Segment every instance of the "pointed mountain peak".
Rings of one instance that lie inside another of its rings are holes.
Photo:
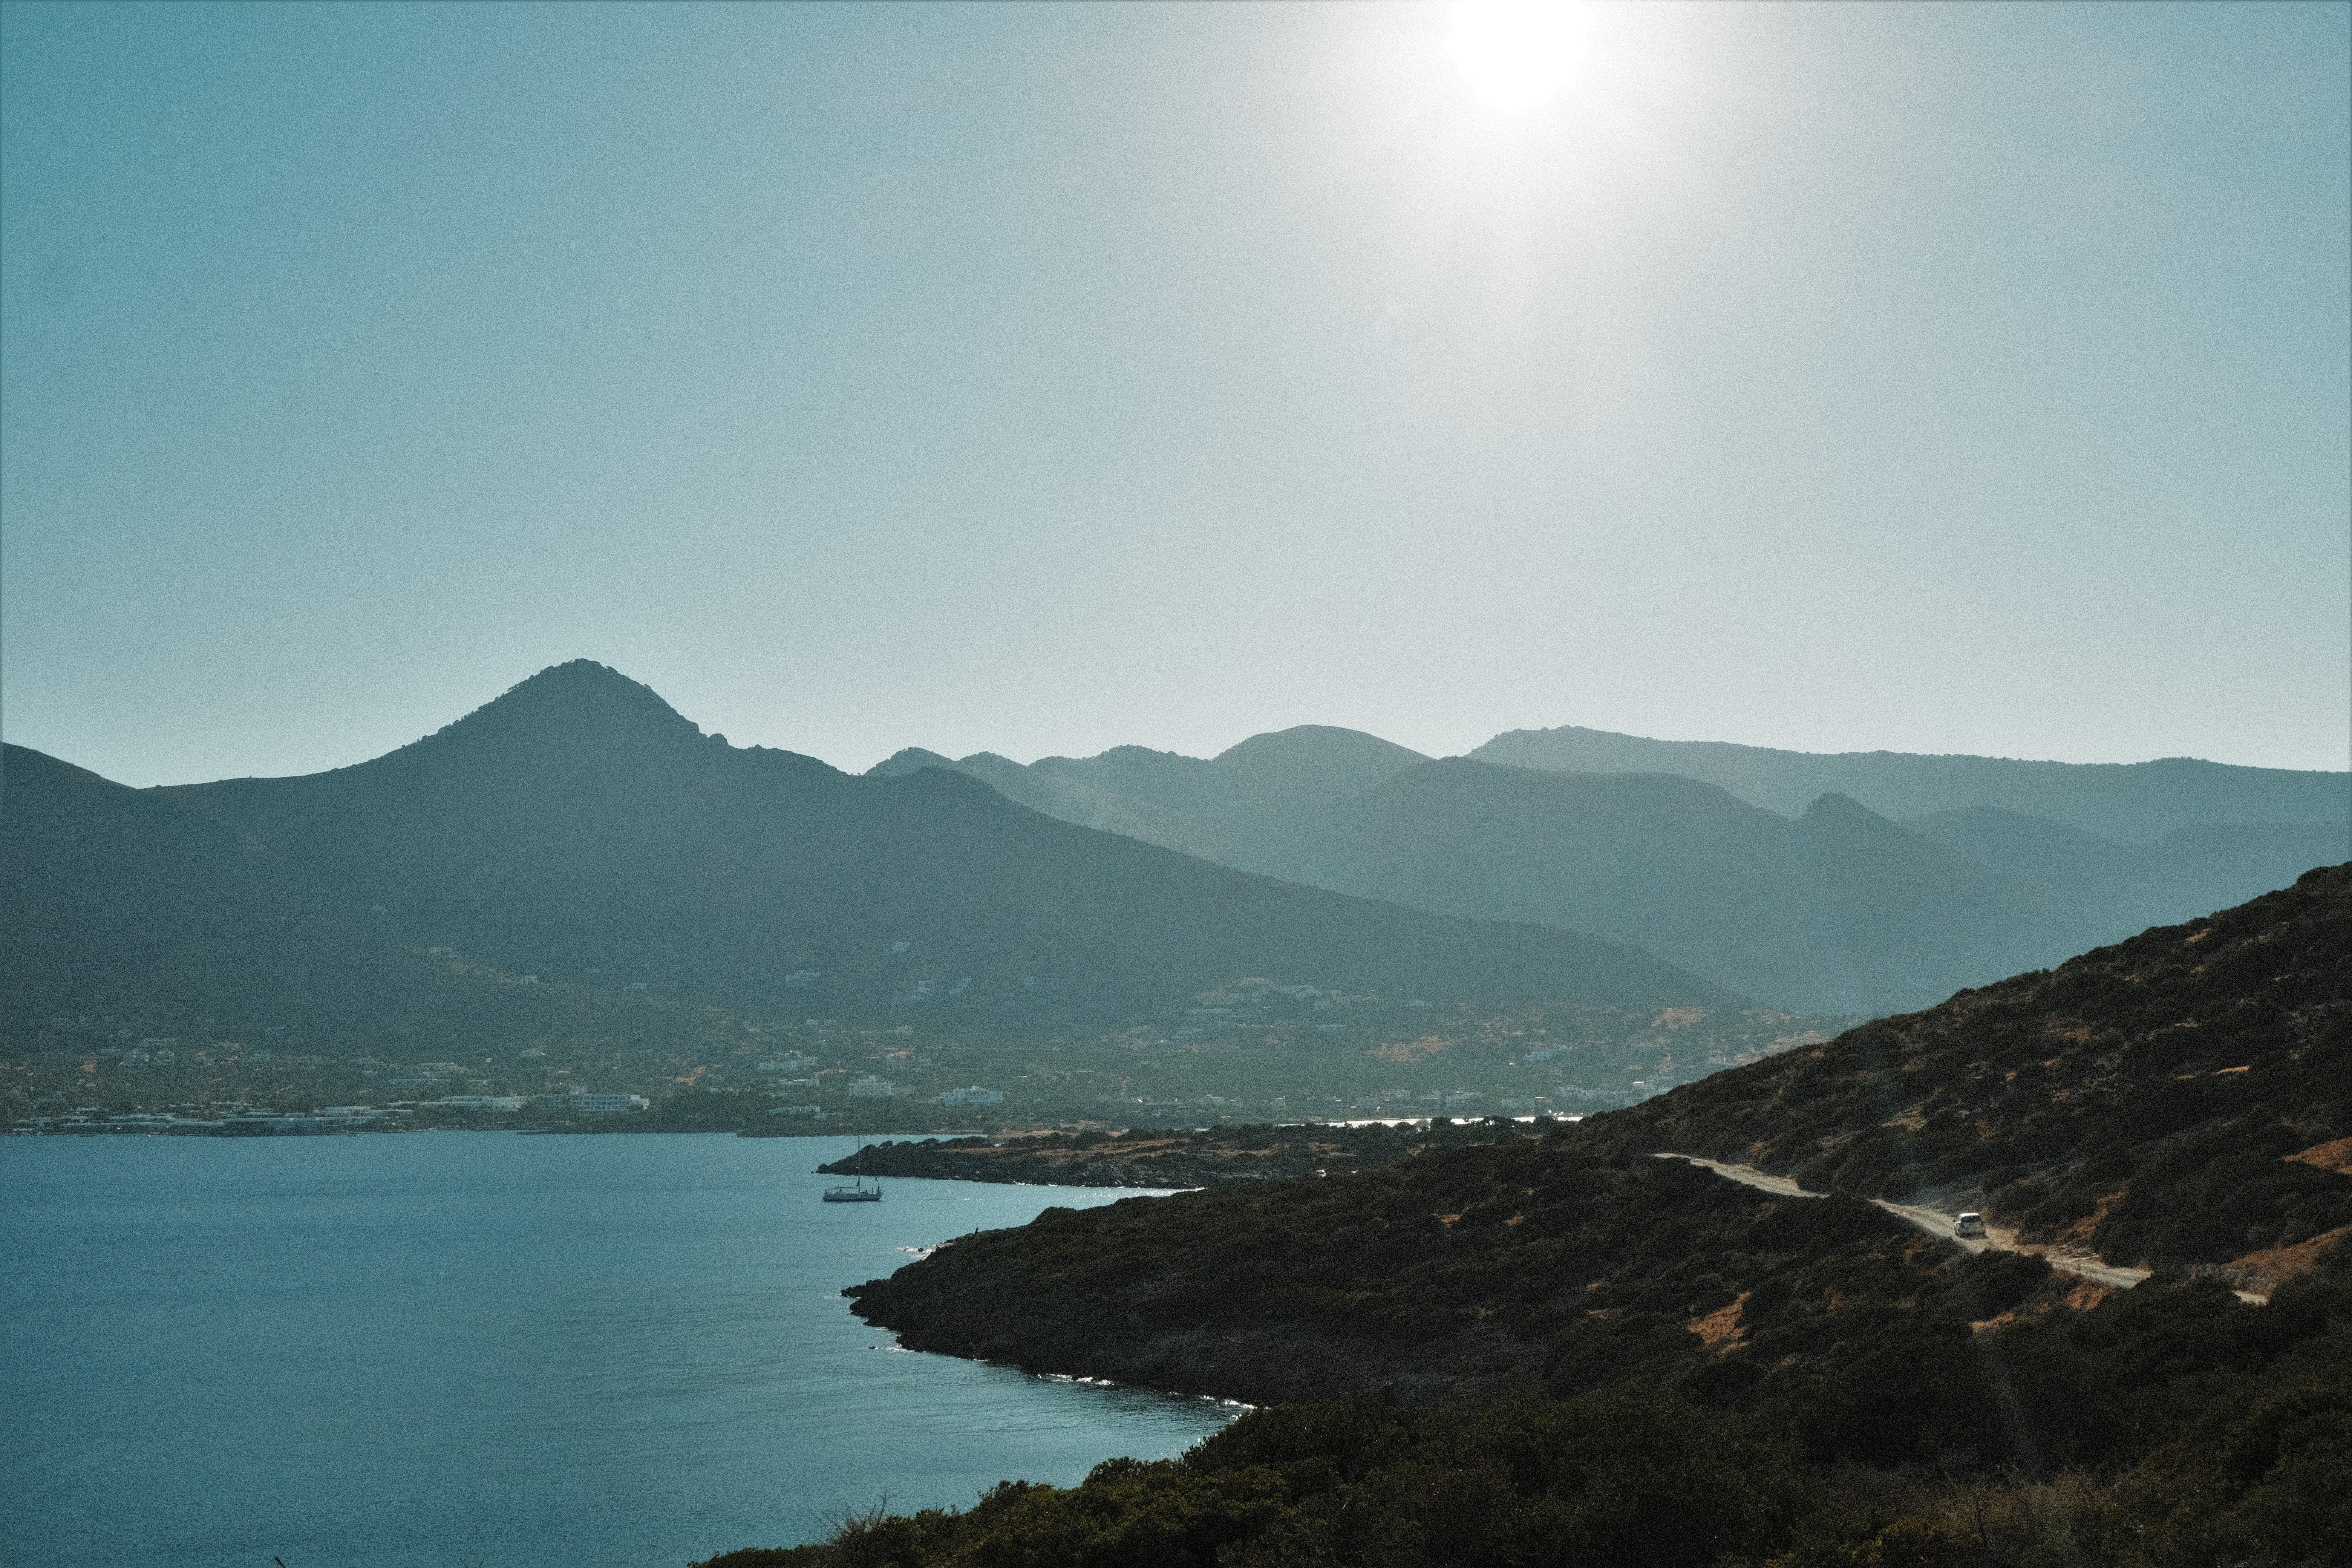
[[[580,659],[551,667],[511,688],[498,698],[404,751],[471,747],[545,749],[604,748],[622,750],[702,742],[701,731],[647,687],[593,660]]]

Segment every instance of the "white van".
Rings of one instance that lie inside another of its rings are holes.
[[[1958,1217],[1955,1227],[1955,1236],[1964,1238],[1981,1238],[1987,1235],[1982,1215],[1977,1211],[1962,1212]]]

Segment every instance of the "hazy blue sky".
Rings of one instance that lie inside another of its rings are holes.
[[[594,657],[649,683],[708,729],[862,768],[905,743],[1030,757],[1132,742],[1206,754],[1256,731],[1318,721],[1456,752],[1505,728],[1576,723],[1664,737],[2119,761],[2167,754],[2341,769],[2352,742],[2352,429],[2348,429],[2347,5],[1594,5],[1582,73],[1546,106],[1514,117],[1487,107],[1450,58],[1444,5],[257,6],[5,7],[0,304],[5,732],[131,784],[326,768],[404,743],[553,661]]]

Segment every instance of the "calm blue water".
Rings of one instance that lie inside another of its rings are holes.
[[[0,1559],[14,1563],[332,1568],[614,1564],[669,1568],[736,1546],[803,1542],[850,1507],[961,1504],[1004,1477],[1071,1483],[1106,1456],[1169,1457],[1229,1420],[1233,1408],[908,1352],[849,1316],[839,1288],[893,1270],[916,1248],[969,1230],[1020,1224],[1050,1203],[1086,1207],[1128,1194],[1111,1191],[894,1181],[881,1205],[823,1205],[813,1166],[852,1147],[846,1141],[684,1136],[546,1137],[446,1133],[336,1139],[0,1139]]]

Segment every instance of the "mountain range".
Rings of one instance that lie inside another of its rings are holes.
[[[1567,726],[1500,734],[1468,753],[1486,762],[1557,771],[1672,773],[1713,784],[1754,805],[1791,816],[1824,792],[1846,794],[1878,813],[1898,820],[1979,806],[2037,816],[2113,839],[2139,841],[2209,823],[2342,822],[2352,816],[2352,773],[2243,767],[2185,757],[2125,764],[2090,764],[1965,755],[1933,755],[1884,752],[1820,754],[1720,742],[1668,742]]]
[[[791,752],[730,746],[616,671],[579,660],[544,671],[441,731],[372,761],[315,775],[131,790],[23,747],[0,752],[1,954],[8,960],[0,1005],[19,1019],[110,1004],[350,1029],[397,1016],[413,1033],[469,988],[499,980],[648,993],[750,1012],[1025,1030],[1087,1026],[1164,1009],[1242,975],[1391,999],[1715,1005],[1746,996],[1813,1014],[1892,1013],[2267,889],[2352,852],[2342,816],[2298,823],[2253,819],[2340,799],[2344,776],[2166,763],[2115,770],[1965,758],[1815,758],[1817,779],[1874,789],[1872,770],[1940,783],[1903,801],[1961,804],[1897,823],[1846,793],[1817,795],[1792,818],[1707,781],[1669,773],[1560,771],[1467,757],[1433,759],[1363,732],[1312,725],[1254,737],[1205,761],[1137,747],[1033,763],[905,751],[860,777]],[[2133,844],[2095,831],[2125,819],[2162,834]],[[2072,812],[2075,822],[2023,814],[2017,800]]]
[[[966,773],[1044,813],[1267,875],[1451,914],[1536,922],[1620,939],[1774,1005],[1823,1013],[1892,1012],[1926,1006],[1951,993],[2284,885],[2312,866],[2352,858],[2351,777],[2178,761],[2115,766],[1874,753],[1841,758],[1653,742],[1584,731],[1513,731],[1463,757],[1433,759],[1358,731],[1304,726],[1254,737],[1210,760],[1125,746],[1086,759],[1049,757],[1025,766],[989,752],[956,759],[908,748],[871,770],[887,777],[940,768]],[[1875,808],[1934,807],[1899,823]],[[1632,771],[1567,766],[1612,761],[1646,764]],[[2145,830],[2158,836],[2146,843],[2114,836]]]
[[[26,748],[7,748],[0,807],[0,942],[5,1016],[19,1020],[110,1004],[349,1029],[442,1005],[452,988],[502,980],[655,992],[753,1012],[1032,1029],[1105,1021],[1168,1006],[1238,976],[1430,1002],[1528,1000],[1704,1005],[1729,999],[1724,989],[1622,943],[1531,924],[1456,919],[1251,875],[1135,839],[1054,821],[951,771],[856,778],[811,758],[707,736],[646,687],[583,660],[548,669],[441,731],[372,761],[317,775],[131,790]]]

